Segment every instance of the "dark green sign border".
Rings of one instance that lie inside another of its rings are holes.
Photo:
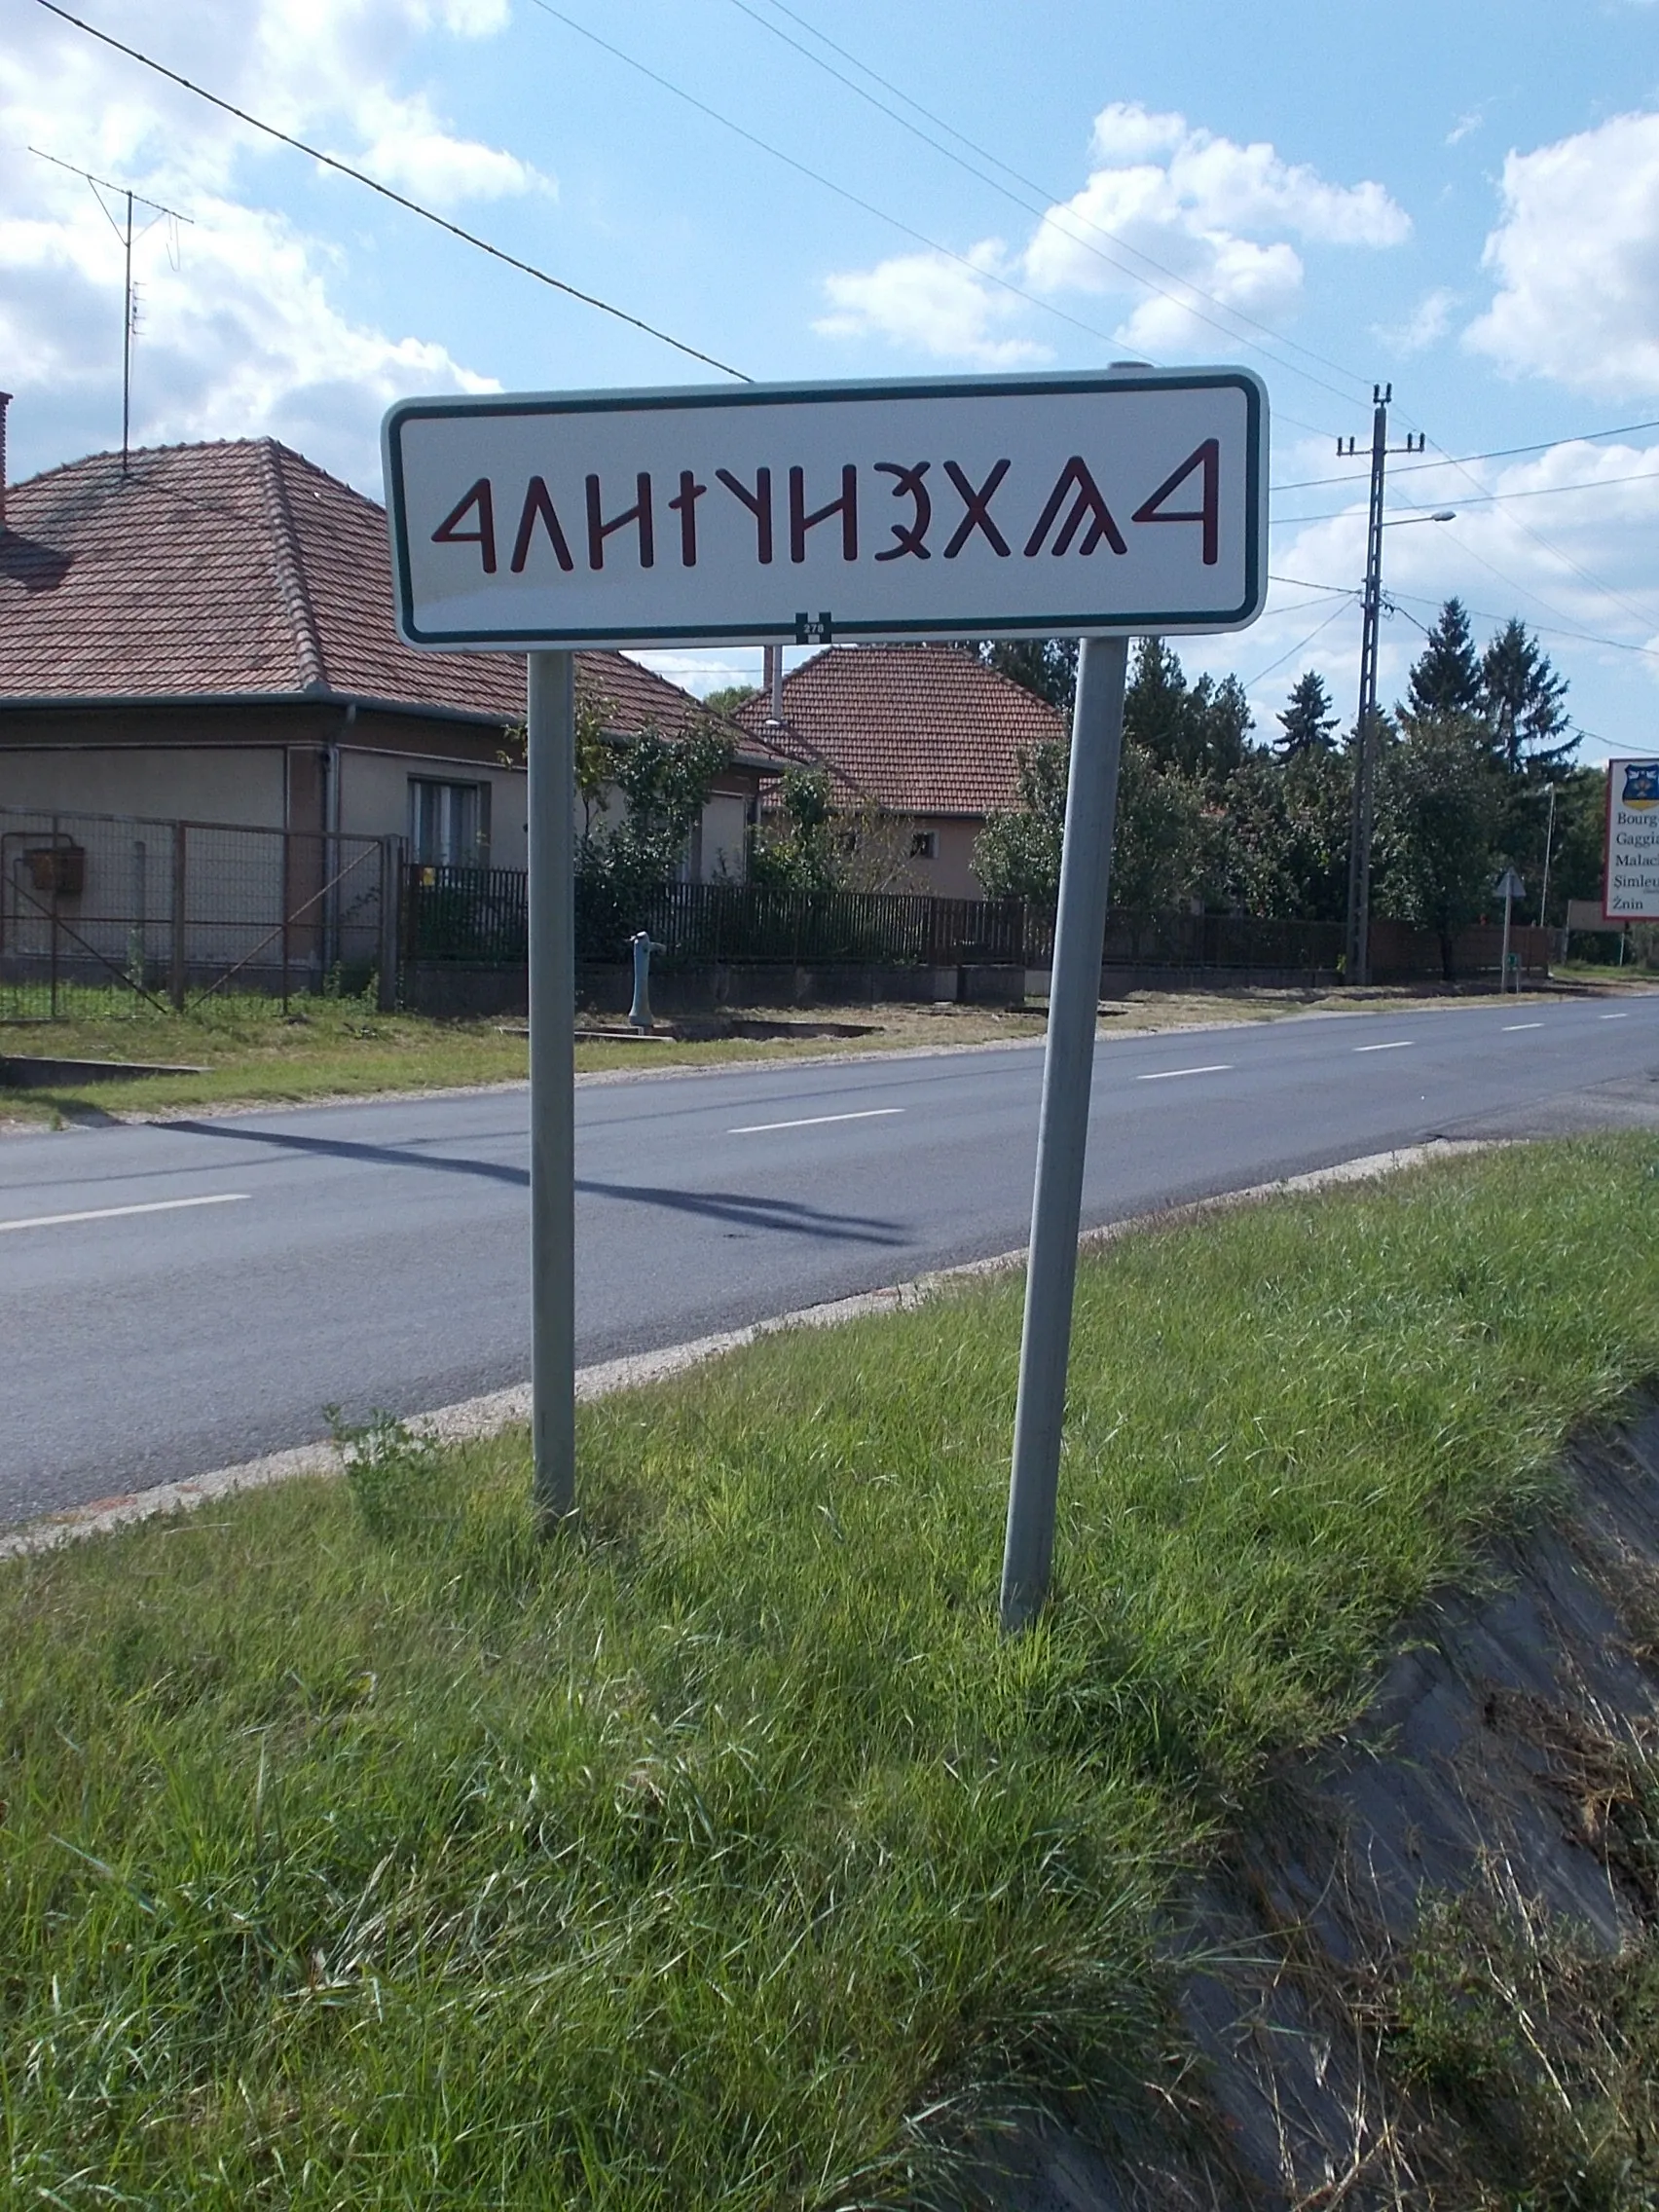
[[[403,400],[393,404],[383,421],[382,446],[390,525],[399,634],[407,645],[433,649],[540,650],[549,643],[541,630],[421,632],[413,615],[400,432],[406,422],[436,419],[659,411],[993,394],[1010,397],[1086,392],[1236,388],[1245,394],[1247,412],[1245,597],[1236,608],[1206,617],[1151,609],[1120,613],[831,623],[833,639],[963,636],[1124,633],[1205,634],[1243,628],[1260,614],[1265,600],[1263,483],[1265,387],[1251,371],[1227,369],[1168,373],[1074,372],[1046,376],[835,382],[790,386],[696,387],[573,393]],[[614,627],[561,632],[557,646],[718,643],[797,642],[796,622],[662,626],[624,631]]]

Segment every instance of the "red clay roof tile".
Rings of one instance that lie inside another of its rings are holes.
[[[154,449],[133,454],[126,477],[116,455],[92,456],[9,487],[0,551],[0,704],[22,699],[326,694],[465,714],[505,723],[522,718],[525,676],[521,654],[416,652],[395,636],[386,514],[378,504],[272,438]],[[583,696],[605,700],[619,735],[653,726],[668,737],[681,733],[701,709],[690,693],[618,652],[579,652],[576,679]],[[744,756],[765,760],[766,748],[749,742]]]
[[[785,677],[782,728],[767,721],[768,701],[760,695],[737,710],[739,721],[798,760],[824,764],[841,787],[901,814],[979,817],[1017,804],[1017,752],[1066,735],[1066,722],[1056,711],[958,646],[895,645],[829,647]]]

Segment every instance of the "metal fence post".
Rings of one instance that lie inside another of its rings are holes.
[[[180,1014],[185,1010],[187,979],[187,939],[186,916],[187,867],[187,825],[180,820],[173,825],[169,996],[174,1010]]]
[[[533,651],[528,657],[527,737],[530,829],[529,990],[531,1085],[532,1336],[534,1499],[542,1527],[548,1530],[575,1509],[573,1039],[574,1012],[574,657],[568,651]]]
[[[1001,1599],[1001,1625],[1006,1634],[1027,1626],[1041,1609],[1050,1580],[1099,989],[1123,728],[1127,640],[1084,640],[1080,654],[1064,830]]]
[[[281,857],[279,893],[281,912],[281,1004],[284,1016],[290,1012],[291,926],[292,899],[292,866],[291,863],[292,831],[286,829],[281,831]]]
[[[400,995],[399,951],[401,943],[400,900],[403,872],[400,863],[401,839],[392,834],[380,839],[381,853],[380,865],[378,983],[378,1010],[383,1013],[395,1012]]]

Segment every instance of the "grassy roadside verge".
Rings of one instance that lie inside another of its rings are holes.
[[[0,1053],[182,1064],[203,1069],[200,1074],[74,1085],[49,1090],[0,1088],[0,1126],[54,1126],[78,1118],[151,1114],[251,1103],[285,1104],[525,1080],[528,1072],[527,1039],[514,1026],[492,1019],[443,1021],[413,1014],[384,1014],[358,999],[298,999],[286,1018],[276,1001],[253,995],[209,1001],[182,1016],[148,1007],[123,993],[84,991],[73,1016],[54,1023],[0,1024]],[[577,1041],[577,1072],[636,1071],[1041,1039],[1044,1012],[954,1006],[888,1006],[745,1011],[784,1032],[768,1038],[662,1036],[645,1043]],[[1425,1002],[1423,993],[1244,988],[1137,992],[1101,1010],[1102,1037],[1244,1021],[1267,1021],[1310,1012],[1382,1011]],[[856,1036],[825,1036],[826,1023],[859,1024]],[[1427,1003],[1456,1003],[1432,993]]]
[[[1124,1240],[1083,1271],[1055,1604],[1038,1636],[1004,1646],[993,1624],[1020,1286],[984,1281],[899,1316],[767,1341],[711,1370],[583,1411],[583,1523],[543,1547],[527,1523],[523,1436],[443,1451],[379,1438],[349,1482],[266,1492],[0,1568],[0,2063],[10,2186],[18,2202],[364,2207],[441,2202],[755,2212],[864,2202],[937,2175],[956,2114],[1117,2068],[1132,2075],[1157,2033],[1147,1963],[1155,1906],[1276,1747],[1315,1737],[1352,1708],[1387,1629],[1489,1532],[1539,1510],[1565,1430],[1659,1368],[1659,1237],[1651,1137],[1518,1149]]]

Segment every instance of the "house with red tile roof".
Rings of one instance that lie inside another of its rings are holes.
[[[743,726],[799,763],[826,769],[838,805],[852,811],[873,805],[903,825],[909,851],[909,888],[954,899],[984,896],[973,869],[973,845],[989,813],[1016,806],[1019,753],[1067,736],[1066,722],[1056,711],[960,647],[939,644],[830,646],[783,678],[779,719],[767,695],[758,694],[737,711]]]
[[[455,865],[525,865],[524,777],[510,736],[525,712],[522,655],[414,651],[395,635],[386,516],[379,505],[270,437],[89,458],[7,487],[4,478],[4,395],[0,395],[0,806],[408,837],[412,858]],[[578,653],[577,691],[620,741],[648,728],[673,739],[702,711],[690,694],[618,652]],[[690,859],[693,875],[742,874],[760,786],[781,767],[762,741],[748,739],[712,797]]]

